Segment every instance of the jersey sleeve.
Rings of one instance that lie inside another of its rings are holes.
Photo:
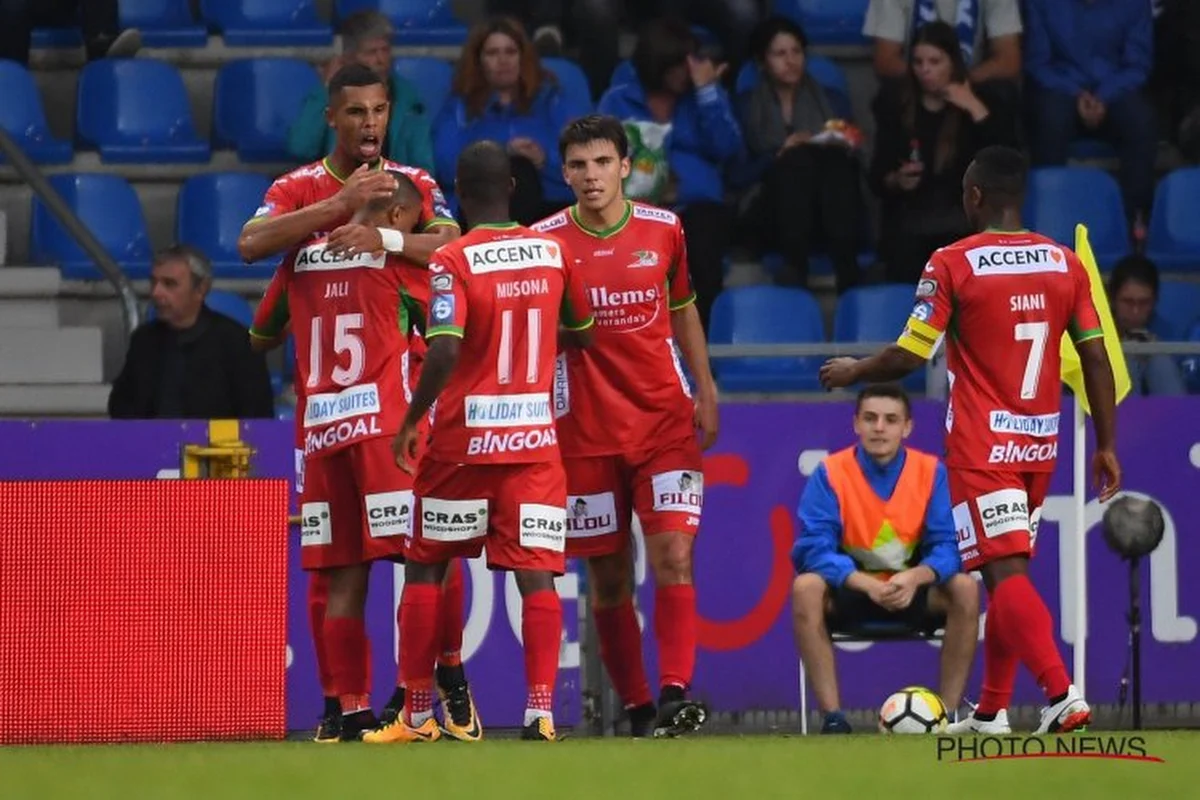
[[[420,171],[415,181],[422,195],[422,208],[418,223],[418,230],[425,231],[438,226],[447,225],[458,227],[457,223],[442,191],[433,177],[424,171]]]
[[[429,265],[429,301],[427,322],[424,336],[427,341],[437,336],[450,335],[463,338],[468,312],[465,286],[461,277],[464,271],[458,268],[457,260],[454,254],[444,252],[444,247],[434,253]]]
[[[403,330],[410,335],[414,329],[423,330],[427,322],[426,316],[428,312],[431,274],[423,267],[418,267],[408,263],[400,267],[402,313],[406,314],[407,324],[403,324]]]
[[[268,189],[264,196],[262,203],[251,218],[247,220],[246,225],[280,216],[297,210],[303,206],[303,180],[291,175],[285,175],[275,180]]]
[[[935,251],[925,268],[917,286],[914,306],[897,341],[898,346],[924,359],[930,359],[950,324],[953,310],[953,288],[950,269],[947,261],[948,257],[944,251]]]
[[[668,273],[668,294],[670,310],[675,311],[695,302],[696,295],[691,283],[687,252],[686,240],[681,223],[677,221],[673,231],[674,245],[671,266]]]
[[[274,340],[283,334],[290,320],[290,312],[288,304],[288,271],[282,266],[276,269],[256,309],[249,332],[252,337],[269,340]]]
[[[1068,264],[1075,286],[1071,317],[1068,326],[1069,334],[1073,342],[1077,344],[1103,335],[1102,324],[1094,303],[1091,284],[1087,271],[1075,255],[1071,253]]]
[[[560,311],[560,323],[566,329],[576,331],[588,329],[594,324],[594,313],[587,289],[582,279],[582,272],[579,268],[580,262],[564,245],[562,250],[565,285]]]

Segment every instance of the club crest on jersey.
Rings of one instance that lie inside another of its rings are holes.
[[[637,260],[626,266],[629,268],[645,268],[658,266],[659,260],[659,256],[657,252],[650,250],[637,250],[633,254]]]
[[[911,318],[924,322],[927,322],[932,315],[933,309],[932,305],[928,302],[920,302],[915,305],[911,313]]]
[[[431,318],[434,324],[444,325],[449,324],[453,321],[455,312],[455,301],[453,295],[437,295],[433,300],[431,307]]]
[[[259,218],[267,216],[275,209],[275,204],[268,202],[259,207],[253,215],[254,218]]]
[[[436,274],[431,277],[430,286],[433,293],[447,293],[451,291],[453,287],[453,278],[451,274]]]
[[[919,298],[927,298],[932,297],[936,294],[938,287],[938,282],[934,279],[930,279],[926,278],[919,281],[917,287],[916,296]]]

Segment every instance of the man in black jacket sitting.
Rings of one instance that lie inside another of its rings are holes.
[[[211,263],[201,251],[186,245],[178,245],[157,253],[151,272],[151,297],[157,317],[139,326],[131,338],[124,366],[114,383],[107,407],[112,418],[137,419],[226,419],[267,418],[274,417],[274,402],[270,378],[264,357],[251,351],[245,325],[206,307],[204,300],[212,284]]]

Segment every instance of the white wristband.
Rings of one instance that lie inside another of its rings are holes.
[[[395,229],[383,228],[378,228],[382,241],[383,247],[387,252],[395,254],[402,254],[404,249],[404,237],[403,233]]]

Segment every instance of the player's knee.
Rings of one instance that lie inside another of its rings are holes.
[[[626,559],[616,557],[605,556],[588,560],[589,584],[594,605],[599,608],[619,606],[632,597],[633,585],[633,577]]]
[[[516,570],[514,574],[519,592],[522,598],[540,591],[555,591],[554,573],[546,571]]]
[[[969,575],[962,572],[951,577],[944,586],[948,596],[949,613],[969,617],[979,615],[979,588],[977,582]]]
[[[328,589],[327,614],[332,617],[360,616],[365,605],[369,574],[369,564],[362,564],[335,568],[327,571]]]
[[[792,593],[793,613],[797,622],[803,625],[818,624],[824,620],[828,588],[823,578],[813,573],[802,573],[796,577],[793,583]]]
[[[661,586],[692,583],[692,537],[678,533],[667,533],[648,538],[647,546],[648,553],[654,572],[657,584]]]
[[[405,584],[442,584],[445,574],[446,564],[430,564],[420,563],[409,558],[405,564]]]

